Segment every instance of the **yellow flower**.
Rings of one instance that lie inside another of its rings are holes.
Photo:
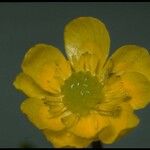
[[[110,40],[108,32],[104,24],[98,19],[91,17],[79,17],[79,18],[72,20],[65,28],[64,34],[65,48],[68,60],[66,60],[62,53],[58,49],[51,45],[43,44],[37,44],[28,51],[24,58],[22,65],[22,72],[19,74],[14,82],[14,86],[18,89],[23,91],[28,97],[21,105],[21,110],[35,126],[41,130],[50,142],[56,147],[86,147],[93,141],[99,140],[103,143],[111,144],[112,143],[127,133],[132,129],[138,125],[139,121],[138,117],[134,114],[134,110],[144,108],[150,101],[150,56],[147,50],[142,47],[134,45],[126,45],[121,47],[108,59]]]

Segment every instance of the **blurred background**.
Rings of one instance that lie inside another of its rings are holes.
[[[26,97],[25,95],[13,87],[12,83],[16,76],[21,70],[21,63],[25,53],[26,53],[29,48],[38,43],[44,43],[51,44],[59,48],[64,54],[64,43],[63,34],[65,25],[72,19],[81,16],[90,16],[95,17],[104,22],[110,34],[111,40],[111,53],[115,51],[119,47],[126,44],[136,44],[144,47],[150,50],[150,3],[122,3],[110,3],[86,2],[82,3],[76,2],[67,2],[23,3],[10,3],[0,3],[0,147],[7,148],[31,147],[40,148],[50,148],[51,146],[40,131],[32,125],[20,111],[20,105]],[[134,129],[131,133],[124,137],[119,141],[110,145],[103,145],[103,147],[112,148],[130,148],[143,147],[145,148],[150,147],[150,121],[149,117],[150,113],[150,107],[146,107],[146,108],[137,112],[137,113],[141,120],[141,122],[138,127]]]

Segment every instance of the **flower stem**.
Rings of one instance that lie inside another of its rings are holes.
[[[92,148],[103,148],[102,145],[103,144],[99,141],[95,141],[91,143]]]

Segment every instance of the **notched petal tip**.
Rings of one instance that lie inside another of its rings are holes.
[[[57,132],[56,132],[49,130],[43,130],[44,134],[46,137],[48,141],[52,142],[53,146],[56,148],[82,148],[86,147],[90,144],[92,140],[90,139],[83,138],[76,136],[73,134],[65,130]]]
[[[103,143],[107,144],[111,144],[118,140],[123,136],[129,132],[130,131],[131,131],[136,127],[137,127],[140,121],[138,117],[134,114],[133,110],[129,104],[125,102],[120,105],[122,110],[119,116],[117,117],[111,117],[110,119],[111,123],[110,126],[108,126],[103,130],[99,133],[99,138]]]

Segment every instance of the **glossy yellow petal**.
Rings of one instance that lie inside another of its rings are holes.
[[[119,75],[124,73],[125,72],[130,72],[128,71],[134,72],[138,72],[144,74],[150,81],[150,68],[149,70],[150,62],[150,56],[148,52],[145,48],[134,45],[126,45],[121,47],[112,55],[111,60],[113,64],[113,72],[118,74]]]
[[[21,108],[22,112],[26,114],[28,118],[37,128],[42,129],[47,129],[56,130],[54,131],[62,130],[64,127],[63,123],[62,123],[60,118],[59,116],[57,117],[52,117],[50,113],[49,108],[47,105],[45,105],[43,100],[33,98],[29,98],[23,102],[21,106]]]
[[[48,130],[43,130],[45,135],[46,136],[48,141],[52,142],[52,143],[55,148],[70,147],[78,148],[87,147],[91,142],[91,140],[89,139],[83,138],[76,136],[71,133],[70,133],[65,130],[58,132],[56,132]]]
[[[103,88],[104,98],[102,105],[106,105],[104,104],[108,105],[115,106],[122,102],[123,101],[124,101],[128,100],[129,96],[126,91],[126,89],[125,89],[120,76],[118,76],[112,75],[111,77],[107,79],[107,82],[106,80]]]
[[[110,144],[117,140],[126,134],[134,128],[139,124],[139,120],[135,114],[133,113],[133,109],[131,107],[128,103],[125,102],[120,105],[121,109],[121,111],[119,115],[115,117],[110,117],[110,119],[111,125],[107,127],[99,133],[99,138],[102,142],[106,144]]]
[[[95,137],[96,134],[101,130],[107,126],[108,126],[109,122],[107,118],[103,116],[101,116],[96,112],[90,112],[92,113],[86,116],[81,117],[75,125],[69,129],[71,132],[78,136],[85,138],[91,138]]]
[[[19,73],[14,82],[13,81],[13,85],[17,88],[15,89],[18,89],[24,92],[27,96],[41,99],[42,98],[47,97],[45,96],[49,96],[49,93],[40,88],[29,76],[23,73]]]
[[[24,58],[22,66],[24,72],[30,76],[33,80],[45,90],[53,93],[57,93],[60,92],[60,85],[63,84],[64,80],[70,76],[71,70],[70,71],[70,66],[65,59],[61,52],[56,48],[50,45],[42,44],[38,44],[31,48],[27,53]]]
[[[130,94],[131,99],[128,101],[132,106],[134,109],[139,109],[143,108],[148,104],[150,103],[150,81],[143,75],[139,73],[135,72],[128,72],[130,73],[126,73],[121,76],[124,87],[128,93],[129,96]]]
[[[64,36],[65,42],[65,47],[67,55],[73,66],[73,67],[76,71],[83,70],[90,70],[92,74],[98,68],[100,69],[103,65],[108,55],[110,44],[110,40],[109,35],[105,26],[101,21],[95,18],[91,17],[79,17],[79,18],[72,20],[65,28]]]
[[[132,106],[135,109],[139,109],[143,108],[148,104],[150,103],[150,82],[143,74],[136,72],[127,72],[119,76],[112,75],[110,78],[109,77],[105,83],[103,90],[104,94],[104,99],[102,104],[100,104],[100,108],[106,110],[108,110],[114,107],[120,103],[124,101],[128,101]]]

